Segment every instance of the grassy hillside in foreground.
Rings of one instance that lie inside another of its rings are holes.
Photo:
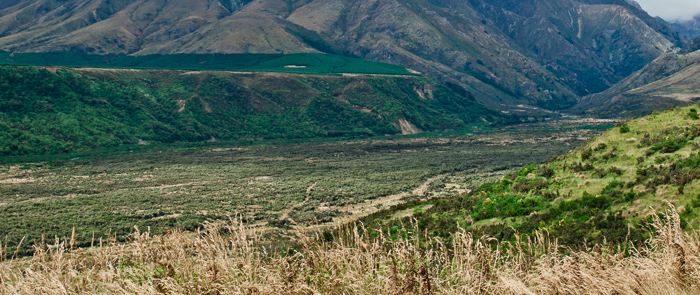
[[[0,52],[0,64],[17,65],[57,66],[78,67],[154,69],[248,71],[261,72],[279,72],[317,74],[329,74],[348,73],[394,75],[414,75],[405,68],[401,66],[336,55],[313,53],[283,54],[187,54],[131,56],[121,55],[97,55],[62,52],[30,53],[18,53]]]
[[[413,133],[432,130],[461,129],[474,122],[510,122],[514,117],[490,109],[477,102],[470,93],[458,86],[420,77],[359,77],[325,76],[272,73],[245,73],[80,69],[46,69],[39,67],[1,66],[0,74],[0,155],[8,156],[64,153],[130,144],[153,142],[199,142],[216,139],[254,140],[259,139],[292,139],[326,137],[360,137],[390,134]]]
[[[260,247],[260,235],[236,220],[222,224],[207,224],[196,235],[177,231],[161,236],[152,236],[149,232],[136,230],[130,243],[118,244],[111,240],[100,241],[99,246],[89,249],[72,249],[72,239],[37,245],[38,252],[30,259],[11,260],[0,263],[0,292],[7,294],[267,294],[273,295],[324,294],[392,295],[463,294],[616,294],[625,295],[698,294],[700,242],[697,235],[685,233],[681,230],[678,215],[670,210],[654,221],[655,235],[638,247],[616,247],[606,244],[564,255],[559,252],[560,245],[544,233],[516,243],[502,243],[486,237],[478,238],[461,231],[454,234],[454,248],[449,248],[439,239],[430,239],[428,244],[414,238],[392,240],[382,236],[375,240],[366,239],[368,233],[356,227],[342,231],[339,239],[329,242],[316,236],[301,233],[297,239],[301,247],[281,254]]]
[[[700,208],[700,125],[696,105],[688,108],[673,108],[622,124],[572,151],[557,157],[550,162],[540,166],[532,165],[506,175],[498,182],[485,184],[464,195],[426,202],[416,202],[378,213],[363,220],[370,228],[385,228],[398,225],[401,218],[417,217],[421,230],[426,230],[429,234],[447,238],[460,227],[476,233],[483,233],[504,240],[513,240],[516,233],[530,233],[544,229],[566,246],[608,242],[643,241],[644,226],[655,211],[670,203],[678,207],[683,227],[698,227],[698,213],[695,208]]]

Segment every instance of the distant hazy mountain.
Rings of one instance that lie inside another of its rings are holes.
[[[661,18],[656,18],[661,22],[668,26],[670,28],[678,32],[687,38],[692,39],[700,36],[700,16],[697,16],[692,19],[685,21],[666,21]]]
[[[358,56],[366,59],[403,65],[432,77],[460,84],[488,105],[507,111],[545,112],[571,107],[582,96],[603,91],[663,54],[684,43],[683,38],[627,0],[367,0],[108,0],[4,0],[0,5],[0,49],[18,52],[47,51],[70,51],[107,54],[198,53],[268,53],[325,52]]]

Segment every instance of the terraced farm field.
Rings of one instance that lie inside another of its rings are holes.
[[[74,231],[78,245],[91,245],[107,234],[121,237],[133,231],[135,226],[150,227],[153,233],[162,233],[173,228],[195,229],[205,220],[225,219],[238,213],[265,232],[281,232],[295,224],[305,226],[328,225],[368,214],[391,205],[414,199],[444,196],[463,192],[518,167],[546,161],[600,132],[594,128],[531,128],[507,129],[463,135],[425,134],[421,136],[349,141],[228,146],[218,143],[208,147],[184,148],[167,148],[153,147],[147,150],[96,158],[82,158],[63,161],[0,165],[0,231],[4,246],[13,249],[19,247],[19,254],[29,254],[34,243],[44,238],[67,237]]]

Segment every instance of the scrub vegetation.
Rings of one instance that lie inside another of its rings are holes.
[[[368,140],[291,143],[269,142],[236,145],[213,143],[199,147],[150,146],[145,150],[35,163],[20,163],[0,166],[0,233],[3,246],[18,250],[18,255],[30,255],[36,242],[55,237],[70,237],[74,230],[76,246],[90,246],[106,234],[114,235],[120,239],[133,232],[133,226],[151,229],[151,234],[161,234],[175,228],[195,230],[206,220],[221,220],[238,213],[247,222],[269,233],[287,233],[293,225],[330,227],[403,202],[458,193],[532,162],[541,163],[596,134],[598,130],[570,128],[563,130],[549,130],[534,127],[525,129],[509,129],[462,135],[425,134],[418,136]]]

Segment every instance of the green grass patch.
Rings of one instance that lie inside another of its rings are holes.
[[[33,53],[18,53],[0,52],[0,64],[13,65],[55,66],[76,67],[118,68],[149,69],[192,70],[200,71],[207,70],[230,71],[275,72],[316,74],[336,74],[345,73],[364,74],[405,75],[410,76],[415,75],[401,66],[336,55],[313,53],[283,54],[184,54],[162,55],[129,56],[121,55],[96,55],[61,52]]]

